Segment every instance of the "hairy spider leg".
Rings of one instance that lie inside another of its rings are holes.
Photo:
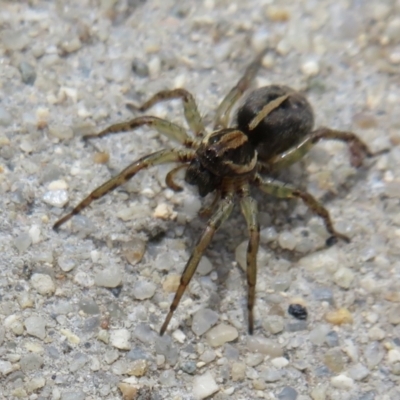
[[[131,104],[127,104],[129,108],[136,109],[142,112],[146,111],[150,108],[157,103],[170,100],[177,99],[181,99],[183,103],[184,111],[184,115],[187,122],[190,128],[194,134],[198,137],[202,137],[205,131],[205,127],[193,95],[185,89],[181,88],[170,90],[164,90],[159,92],[155,94],[141,106],[137,107]]]
[[[333,226],[328,210],[310,194],[306,192],[297,189],[292,186],[276,180],[268,178],[263,178],[257,173],[254,179],[255,185],[259,187],[264,192],[279,198],[300,198],[311,210],[313,212],[323,219],[326,229],[331,235],[348,243],[350,240],[347,236],[336,231]]]
[[[339,131],[323,127],[312,132],[302,141],[297,145],[282,153],[275,156],[270,160],[267,163],[272,170],[279,170],[285,168],[298,161],[317,143],[322,139],[329,140],[336,140],[344,142],[349,145],[351,164],[355,167],[359,167],[362,163],[364,156],[371,157],[376,156],[387,151],[385,150],[375,153],[371,152],[368,146],[352,132]]]
[[[251,197],[250,196],[248,185],[240,192],[241,199],[240,201],[241,209],[246,221],[249,234],[249,241],[248,243],[246,261],[247,265],[246,274],[247,272],[248,295],[247,305],[248,311],[248,328],[249,334],[253,334],[254,328],[254,318],[253,311],[255,300],[255,291],[257,275],[257,255],[259,246],[260,234],[260,228],[258,218],[258,209],[256,200]]]
[[[98,199],[115,189],[130,179],[139,171],[150,167],[156,165],[173,162],[181,162],[185,163],[191,161],[195,156],[195,152],[188,150],[182,150],[173,149],[169,150],[162,150],[143,157],[131,164],[117,175],[100,186],[91,193],[84,199],[69,213],[64,216],[55,223],[53,227],[56,230],[73,216],[79,213],[85,208],[90,205],[93,201]]]
[[[216,206],[220,200],[221,196],[221,192],[220,190],[216,190],[214,194],[214,197],[211,203],[212,204],[204,205],[202,206],[198,212],[198,215],[201,217],[210,217],[212,214]]]
[[[192,253],[186,265],[180,280],[180,284],[177,290],[169,311],[160,331],[161,336],[164,334],[173,315],[180,301],[182,296],[191,280],[204,253],[211,241],[215,233],[222,224],[230,215],[234,205],[233,196],[234,192],[229,192],[223,195],[217,209],[208,222],[207,226]]]
[[[128,121],[111,125],[98,133],[85,135],[82,139],[100,138],[110,134],[126,132],[134,130],[142,126],[147,126],[152,127],[160,133],[165,135],[169,138],[183,145],[188,148],[194,148],[196,145],[194,139],[190,138],[184,128],[167,120],[152,116],[141,116]]]
[[[268,48],[267,48],[258,55],[254,60],[246,69],[244,74],[238,82],[230,91],[225,97],[222,101],[218,107],[216,112],[214,125],[214,129],[221,128],[219,127],[225,128],[228,126],[230,115],[230,113],[235,104],[240,98],[249,88],[251,84],[259,70],[261,66],[261,62]]]
[[[183,190],[183,188],[179,185],[175,183],[174,178],[177,172],[184,168],[188,168],[186,164],[183,164],[176,167],[167,173],[165,181],[167,186],[172,190],[176,192],[179,192]]]

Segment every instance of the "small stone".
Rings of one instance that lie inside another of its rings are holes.
[[[13,243],[17,250],[21,253],[25,252],[31,245],[32,244],[32,240],[29,234],[30,233],[23,233],[18,236],[18,237],[14,239]]]
[[[61,49],[66,53],[71,53],[75,52],[81,48],[82,46],[82,44],[78,36],[64,40],[60,45]]]
[[[264,329],[273,334],[276,334],[282,332],[284,328],[284,319],[280,316],[274,315],[270,315],[263,319],[262,321],[262,325]]]
[[[110,288],[114,288],[120,286],[122,282],[123,276],[122,271],[117,267],[110,267],[100,271],[98,271],[95,276],[94,281],[97,286],[105,287]]]
[[[349,377],[357,381],[361,381],[365,379],[369,374],[370,372],[368,368],[362,364],[358,363],[350,368],[347,373]]]
[[[368,344],[365,349],[364,351],[364,355],[366,363],[369,369],[372,369],[378,365],[382,360],[385,354],[384,350],[382,346],[379,342],[373,342],[369,344]]]
[[[166,362],[171,365],[175,365],[178,360],[179,354],[178,348],[175,345],[172,341],[171,337],[167,336],[163,336],[161,337],[157,336],[155,343],[155,349],[157,354],[161,354],[165,356]]]
[[[180,282],[181,275],[171,274],[172,275],[168,275],[163,282],[162,287],[163,285],[163,290],[167,293],[175,293],[179,286]]]
[[[24,330],[24,326],[20,320],[20,316],[19,316],[15,314],[10,314],[4,321],[4,327],[10,330],[16,335],[18,336],[23,334]]]
[[[36,72],[32,65],[24,61],[22,61],[19,65],[19,69],[21,74],[21,78],[24,83],[28,85],[33,85],[36,79]]]
[[[45,338],[46,334],[46,323],[45,319],[39,316],[32,316],[25,319],[24,324],[29,335],[36,337],[42,340]]]
[[[0,375],[5,376],[12,372],[13,372],[13,368],[11,362],[2,360],[0,360]]]
[[[60,256],[57,261],[58,265],[62,271],[67,272],[69,272],[76,267],[76,264],[74,260],[69,256]]]
[[[140,388],[139,386],[135,386],[127,383],[121,382],[119,384],[118,382],[118,387],[120,390],[122,394],[124,400],[133,400],[137,399],[138,392]]]
[[[324,364],[332,371],[336,373],[338,373],[342,371],[343,370],[345,361],[342,352],[339,348],[332,348],[334,349],[330,349],[325,353],[324,358]]]
[[[165,203],[158,204],[153,214],[154,219],[155,218],[158,218],[166,220],[169,219],[173,219],[176,215],[176,213],[174,213],[173,208],[169,205]]]
[[[5,49],[12,51],[21,51],[31,43],[31,39],[25,30],[21,29],[3,29],[0,38]]]
[[[252,381],[252,382],[253,387],[255,390],[262,391],[266,389],[266,383],[263,381],[259,379],[256,379]]]
[[[392,374],[397,375],[395,376],[400,376],[400,362],[398,362],[394,364],[391,369]]]
[[[282,389],[282,390],[277,396],[278,399],[281,400],[296,400],[298,396],[298,395],[297,391],[294,388],[287,386]]]
[[[182,344],[184,343],[186,339],[186,335],[180,330],[178,329],[173,332],[172,337],[178,342]]]
[[[196,371],[196,363],[192,361],[188,361],[190,362],[186,362],[181,365],[181,370],[188,374],[193,375]]]
[[[388,361],[390,364],[394,364],[395,363],[400,362],[400,351],[397,349],[392,349],[390,350],[389,350],[387,355],[388,359]]]
[[[377,326],[373,326],[368,332],[368,336],[371,341],[379,341],[384,339],[386,335],[385,331]]]
[[[67,338],[68,342],[72,344],[76,345],[80,343],[80,338],[68,329],[60,329],[60,333]]]
[[[142,61],[138,59],[134,58],[136,59],[133,59],[131,67],[133,72],[140,77],[147,77],[149,74],[149,69],[147,65]]]
[[[276,341],[266,338],[262,336],[254,336],[247,337],[247,344],[248,350],[252,352],[259,353],[270,356],[272,358],[281,357],[283,354],[283,350],[281,346]]]
[[[330,326],[321,324],[319,325],[318,325],[310,332],[309,337],[311,342],[315,345],[321,345],[325,342],[326,336],[330,330]]]
[[[157,57],[153,57],[148,63],[148,68],[150,77],[153,79],[157,78],[159,76],[161,69],[161,62],[160,58],[156,56]]]
[[[290,19],[290,15],[289,11],[283,8],[276,6],[274,6],[270,5],[272,6],[267,6],[265,13],[266,15],[271,21],[276,22],[285,22],[289,20]]]
[[[232,381],[237,382],[235,381],[240,381],[244,380],[246,371],[246,364],[245,364],[241,362],[235,362],[232,364],[231,373]]]
[[[207,275],[212,271],[213,267],[209,259],[205,256],[203,256],[197,268],[196,272],[201,275],[203,276]]]
[[[156,285],[152,282],[149,281],[139,280],[133,286],[131,290],[134,297],[139,300],[144,300],[153,297],[156,289]]]
[[[135,265],[141,261],[145,252],[146,248],[146,242],[138,238],[135,238],[130,241],[123,244],[123,254],[124,256],[131,265]]]
[[[6,127],[10,125],[13,121],[13,119],[11,115],[6,109],[1,106],[0,107],[0,126]],[[3,137],[1,137],[0,140],[0,146],[9,144],[9,140],[7,138]]]
[[[336,272],[333,277],[335,283],[339,286],[345,289],[349,289],[353,281],[355,276],[354,274],[349,268],[345,267],[340,267]]]
[[[221,346],[226,343],[235,340],[238,336],[238,332],[236,328],[232,326],[222,323],[208,331],[206,336],[208,344],[213,347],[217,347]]]
[[[288,359],[284,357],[277,357],[271,360],[271,364],[275,367],[280,369],[286,367],[289,363]]]
[[[86,395],[83,391],[79,390],[76,390],[72,391],[64,391],[61,396],[61,399],[59,400],[85,400],[86,396]]]
[[[34,274],[33,274],[30,281],[32,285],[35,290],[42,295],[50,295],[54,293],[56,288],[54,283],[52,279],[49,275],[45,274],[36,273]]]
[[[245,361],[248,366],[253,367],[254,367],[262,363],[264,359],[264,355],[259,353],[251,353],[246,356],[246,360]]]
[[[83,353],[79,352],[74,354],[71,360],[68,365],[70,372],[74,373],[78,371],[79,369],[83,368],[85,364],[89,362],[89,356]]]
[[[304,75],[308,77],[312,77],[318,75],[320,71],[320,67],[318,62],[315,60],[308,60],[301,65],[301,70]]]
[[[201,309],[194,314],[191,328],[195,335],[200,336],[209,330],[213,326],[218,322],[219,316],[217,313],[210,309],[204,308],[206,309]]]
[[[170,369],[162,372],[159,377],[160,383],[163,387],[169,387],[176,386],[176,384],[177,384],[174,370]]]
[[[338,335],[336,331],[331,331],[326,335],[325,340],[326,344],[330,347],[335,347],[339,346],[339,340]]]
[[[66,190],[52,190],[44,193],[43,197],[43,201],[48,204],[50,205],[58,208],[62,208],[67,204],[69,200],[68,193]]]
[[[351,314],[350,311],[345,308],[340,308],[340,309],[333,311],[329,312],[325,315],[325,319],[326,321],[335,325],[340,325],[354,322]]]
[[[292,250],[296,247],[297,241],[296,237],[293,234],[293,233],[286,231],[288,232],[283,232],[279,235],[278,240],[278,242],[281,248],[284,249]]]
[[[193,386],[192,393],[196,399],[201,400],[206,398],[219,391],[219,388],[213,377],[209,371],[204,374],[199,376],[196,376],[193,380]]]
[[[128,368],[127,373],[128,374],[132,376],[141,377],[145,375],[147,371],[148,368],[147,361],[142,359],[140,360],[136,360],[131,363]]]
[[[341,389],[352,389],[354,385],[354,383],[353,379],[344,375],[339,375],[332,378],[331,379],[331,385],[336,388]]]
[[[215,360],[216,356],[216,354],[214,350],[207,350],[200,356],[200,360],[207,364]]]
[[[314,400],[325,400],[327,399],[326,395],[328,386],[327,384],[317,384],[312,390],[310,394],[311,398]]]
[[[23,355],[20,360],[21,370],[25,373],[36,371],[37,371],[41,368],[43,364],[43,360],[41,356],[35,353],[31,354]]]
[[[395,306],[391,306],[388,312],[388,320],[391,324],[396,325],[400,324],[400,305],[393,305]]]
[[[288,309],[288,313],[294,317],[300,320],[304,320],[307,319],[308,314],[307,310],[304,305],[300,304],[290,304]]]
[[[265,368],[260,374],[260,376],[265,382],[270,383],[276,382],[281,379],[284,375],[283,371],[275,368]]]
[[[131,345],[130,343],[131,335],[128,329],[118,329],[116,330],[110,331],[110,341],[111,345],[121,350],[131,350]]]
[[[49,134],[59,139],[64,140],[72,139],[74,135],[72,128],[66,125],[56,124],[52,124],[48,126]]]

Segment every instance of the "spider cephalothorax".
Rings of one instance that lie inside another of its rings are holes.
[[[244,75],[217,108],[213,132],[207,132],[192,95],[184,89],[166,90],[156,94],[140,107],[139,111],[145,111],[158,102],[177,98],[183,101],[185,118],[195,137],[190,137],[184,128],[166,120],[150,116],[137,117],[127,122],[112,125],[97,134],[87,136],[86,138],[101,137],[113,133],[129,131],[145,125],[155,129],[181,144],[183,148],[159,150],[134,162],[117,175],[92,192],[71,211],[54,224],[55,230],[92,202],[113,190],[131,178],[139,171],[154,165],[175,162],[181,164],[169,172],[166,178],[167,185],[174,190],[182,190],[173,180],[174,173],[183,167],[187,168],[184,181],[197,186],[201,197],[215,191],[215,200],[211,207],[211,216],[204,231],[187,263],[169,312],[160,330],[161,335],[165,332],[171,318],[205,251],[216,231],[229,216],[237,197],[246,221],[249,234],[249,242],[247,252],[248,312],[249,334],[254,332],[253,306],[255,300],[256,270],[256,257],[259,245],[259,228],[257,204],[250,194],[250,186],[255,186],[268,194],[281,198],[299,198],[318,215],[323,219],[327,230],[333,237],[349,241],[347,237],[334,229],[329,213],[312,195],[261,174],[261,172],[279,170],[297,161],[321,139],[334,139],[348,143],[353,165],[358,166],[363,157],[372,155],[368,148],[354,133],[322,128],[313,130],[314,118],[311,106],[302,94],[286,86],[270,85],[251,92],[238,111],[231,128],[229,127],[231,111],[234,105],[250,85],[259,68],[263,53],[249,65]]]

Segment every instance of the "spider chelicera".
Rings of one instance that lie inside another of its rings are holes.
[[[324,127],[313,130],[314,120],[312,107],[302,94],[286,86],[272,85],[252,91],[238,110],[231,127],[229,127],[231,113],[235,104],[249,87],[260,67],[264,51],[247,68],[243,76],[223,100],[217,109],[212,131],[207,131],[192,95],[184,89],[165,90],[157,93],[140,107],[139,111],[145,111],[158,102],[175,99],[181,99],[187,124],[194,135],[190,137],[184,128],[167,120],[151,116],[141,116],[125,122],[112,125],[96,134],[89,135],[84,138],[98,138],[114,133],[131,131],[142,126],[151,127],[181,144],[182,148],[164,149],[147,155],[132,163],[116,176],[104,183],[85,198],[70,212],[53,224],[55,230],[90,204],[129,180],[140,170],[164,163],[181,163],[167,174],[166,185],[176,191],[182,190],[173,180],[175,173],[186,166],[185,182],[198,187],[199,194],[203,197],[215,191],[215,198],[208,211],[211,216],[186,265],[168,314],[160,330],[160,335],[164,334],[178,304],[215,232],[230,215],[237,197],[247,224],[249,239],[247,250],[248,318],[249,333],[253,334],[254,326],[253,310],[257,272],[256,258],[259,246],[259,228],[257,203],[250,193],[250,186],[256,186],[267,194],[282,198],[299,198],[315,213],[321,217],[332,238],[348,242],[349,238],[335,230],[328,211],[311,194],[268,177],[272,173],[299,161],[320,139],[332,139],[345,142],[349,145],[351,165],[360,166],[364,157],[374,155],[365,144],[354,133],[334,130]]]

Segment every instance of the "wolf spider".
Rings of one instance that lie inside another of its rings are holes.
[[[315,213],[322,218],[331,238],[349,241],[348,237],[336,231],[326,208],[310,194],[266,176],[298,161],[321,139],[333,139],[348,143],[352,166],[360,166],[364,157],[374,155],[354,133],[335,130],[324,127],[313,130],[314,120],[312,107],[302,94],[286,86],[272,85],[252,91],[238,110],[233,123],[233,127],[229,127],[230,115],[235,104],[249,87],[260,67],[264,51],[248,66],[243,76],[223,100],[217,108],[213,130],[206,130],[193,96],[185,89],[164,90],[157,93],[140,107],[139,111],[146,111],[158,102],[175,99],[182,100],[186,122],[194,135],[190,137],[184,128],[167,120],[151,116],[141,116],[126,122],[114,124],[96,134],[89,135],[84,138],[97,138],[116,133],[130,131],[143,126],[151,127],[181,144],[182,148],[164,149],[145,156],[132,163],[117,175],[96,189],[84,199],[70,212],[53,224],[55,230],[94,201],[107,194],[133,177],[138,171],[160,164],[176,162],[182,164],[168,172],[166,185],[174,190],[183,190],[172,179],[180,168],[186,167],[185,181],[197,187],[201,197],[215,191],[215,200],[208,210],[211,216],[186,265],[168,314],[160,330],[160,335],[164,334],[178,304],[215,232],[230,215],[237,196],[247,225],[249,240],[247,251],[247,285],[248,330],[251,335],[254,329],[253,307],[255,299],[256,273],[257,268],[256,257],[259,246],[259,226],[256,200],[250,195],[250,186],[256,186],[267,194],[282,198],[299,198]]]

